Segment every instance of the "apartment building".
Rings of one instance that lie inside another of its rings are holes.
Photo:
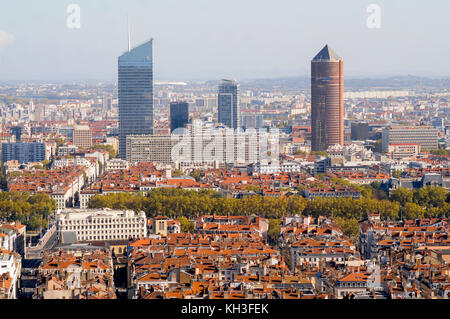
[[[129,164],[128,161],[122,159],[116,158],[115,158],[107,161],[105,167],[105,171],[123,170],[127,170],[129,168]]]
[[[165,164],[172,164],[186,166],[195,163],[202,163],[206,166],[212,167],[216,167],[220,164],[245,165],[260,162],[264,164],[278,161],[279,149],[278,132],[274,131],[257,130],[237,131],[227,128],[209,128],[192,126],[185,135],[153,135],[127,136],[127,161],[132,162],[155,162]]]
[[[89,126],[83,125],[76,125],[78,126],[74,126],[73,133],[73,144],[78,147],[84,149],[88,149],[93,145],[92,138],[92,132]]]
[[[37,283],[36,292],[34,296],[35,299],[115,299],[114,270],[111,252],[108,250],[94,249],[88,250],[77,249],[73,250],[59,250],[47,252],[43,256],[42,261],[37,274]]]
[[[12,160],[17,160],[20,164],[25,164],[29,162],[38,162],[42,161],[46,159],[46,147],[45,143],[28,143],[19,142],[15,143],[1,143],[2,148],[1,155],[2,164]]]
[[[2,224],[0,222],[0,249],[16,252],[23,256],[25,252],[26,232],[26,226],[21,224],[20,222],[6,222]]]
[[[396,160],[412,160],[416,158],[419,154],[421,149],[421,144],[417,143],[396,143],[392,144],[388,144],[388,156],[393,159]]]
[[[14,252],[9,251],[0,249],[0,299],[16,299],[18,291],[20,275],[21,271],[21,259],[20,255]]]

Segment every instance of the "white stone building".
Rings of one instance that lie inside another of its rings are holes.
[[[63,232],[75,232],[78,241],[99,241],[122,240],[132,238],[142,238],[147,236],[147,220],[144,212],[136,213],[130,210],[113,210],[105,208],[103,209],[72,209],[58,210],[56,214],[58,236],[60,239]]]
[[[4,250],[0,250],[0,299],[17,299],[18,282],[20,278],[21,268],[21,258],[19,254],[12,252]]]

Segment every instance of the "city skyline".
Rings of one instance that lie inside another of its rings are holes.
[[[295,0],[230,0],[223,2],[207,0],[114,0],[38,1],[24,0],[0,5],[0,300],[11,299],[31,305],[37,300],[118,300],[108,305],[154,301],[166,317],[246,315],[271,318],[288,310],[282,300],[315,301],[335,299],[368,301],[406,299],[413,300],[450,300],[450,47],[445,30],[450,30],[450,1],[428,6],[421,1],[361,0],[306,2]]]
[[[131,20],[131,41],[133,45],[141,43],[151,37],[155,38],[155,59],[159,65],[155,72],[155,78],[162,80],[175,80],[227,78],[243,79],[306,76],[309,72],[308,61],[313,57],[315,48],[326,42],[335,47],[339,47],[341,54],[347,57],[346,74],[350,77],[375,77],[414,74],[420,76],[450,76],[450,62],[445,58],[450,52],[450,46],[441,40],[445,35],[445,12],[449,4],[442,2],[431,8],[414,0],[405,4],[379,1],[381,20],[380,28],[368,28],[367,20],[371,13],[367,11],[369,4],[355,1],[343,8],[329,1],[323,6],[285,1],[274,9],[269,2],[246,1],[235,15],[233,25],[225,24],[224,18],[231,9],[221,4],[212,4],[198,0],[187,5],[174,0],[164,4],[138,1],[119,4],[109,1],[79,2],[81,22],[79,29],[70,29],[65,25],[69,16],[66,3],[52,3],[45,1],[35,4],[31,2],[20,8],[11,3],[3,4],[4,10],[0,10],[0,56],[1,80],[39,80],[114,79],[114,52],[124,52],[127,45],[127,13]],[[26,23],[20,26],[11,17],[19,12]],[[162,17],[168,14],[177,18],[166,22]],[[32,38],[28,33],[31,25],[35,31]],[[421,39],[421,45],[417,47],[417,39]],[[324,24],[321,16],[328,21]],[[174,6],[181,9],[173,11]]]

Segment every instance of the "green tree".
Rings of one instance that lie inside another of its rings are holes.
[[[406,188],[403,188],[401,187],[396,189],[391,192],[391,200],[399,202],[401,205],[405,205],[405,203],[409,202],[409,203],[413,202],[413,191]]]
[[[268,234],[267,232],[269,244],[270,243],[272,244],[276,244],[278,240],[278,238],[280,231],[280,225],[282,220],[280,219],[269,219],[268,230]]]
[[[328,153],[325,151],[313,151],[309,154],[312,155],[320,156],[327,157],[328,157]]]
[[[115,150],[113,146],[109,144],[96,144],[91,147],[92,150],[105,150],[109,153],[109,157],[111,158],[115,158],[117,155]]]
[[[336,223],[344,234],[345,235],[355,240],[359,237],[359,226],[358,221],[354,218],[347,219],[340,217],[338,217],[334,219]]]
[[[181,170],[177,170],[177,169],[173,171],[172,174],[173,177],[176,177],[184,175],[184,174]]]
[[[189,175],[194,178],[195,178],[195,179],[198,183],[201,179],[202,174],[201,170],[195,170]]]
[[[194,221],[190,220],[183,216],[179,219],[179,220],[181,228],[181,232],[188,233],[194,233],[195,229],[195,226]]]
[[[401,178],[402,172],[401,170],[394,170],[392,173],[392,177],[396,178],[398,178],[396,179]]]
[[[408,219],[424,218],[424,210],[421,206],[414,203],[408,202],[400,209],[402,214],[403,218]]]

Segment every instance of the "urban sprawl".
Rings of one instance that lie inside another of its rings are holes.
[[[0,299],[405,299],[450,299],[450,133],[448,85],[414,79],[388,79],[385,85],[353,81],[344,89],[344,60],[327,45],[311,60],[311,77],[306,85],[301,80],[221,81],[157,82],[153,80],[153,43],[151,39],[118,57],[118,81],[114,83],[76,84],[30,83],[0,83],[1,152],[0,201]]]

